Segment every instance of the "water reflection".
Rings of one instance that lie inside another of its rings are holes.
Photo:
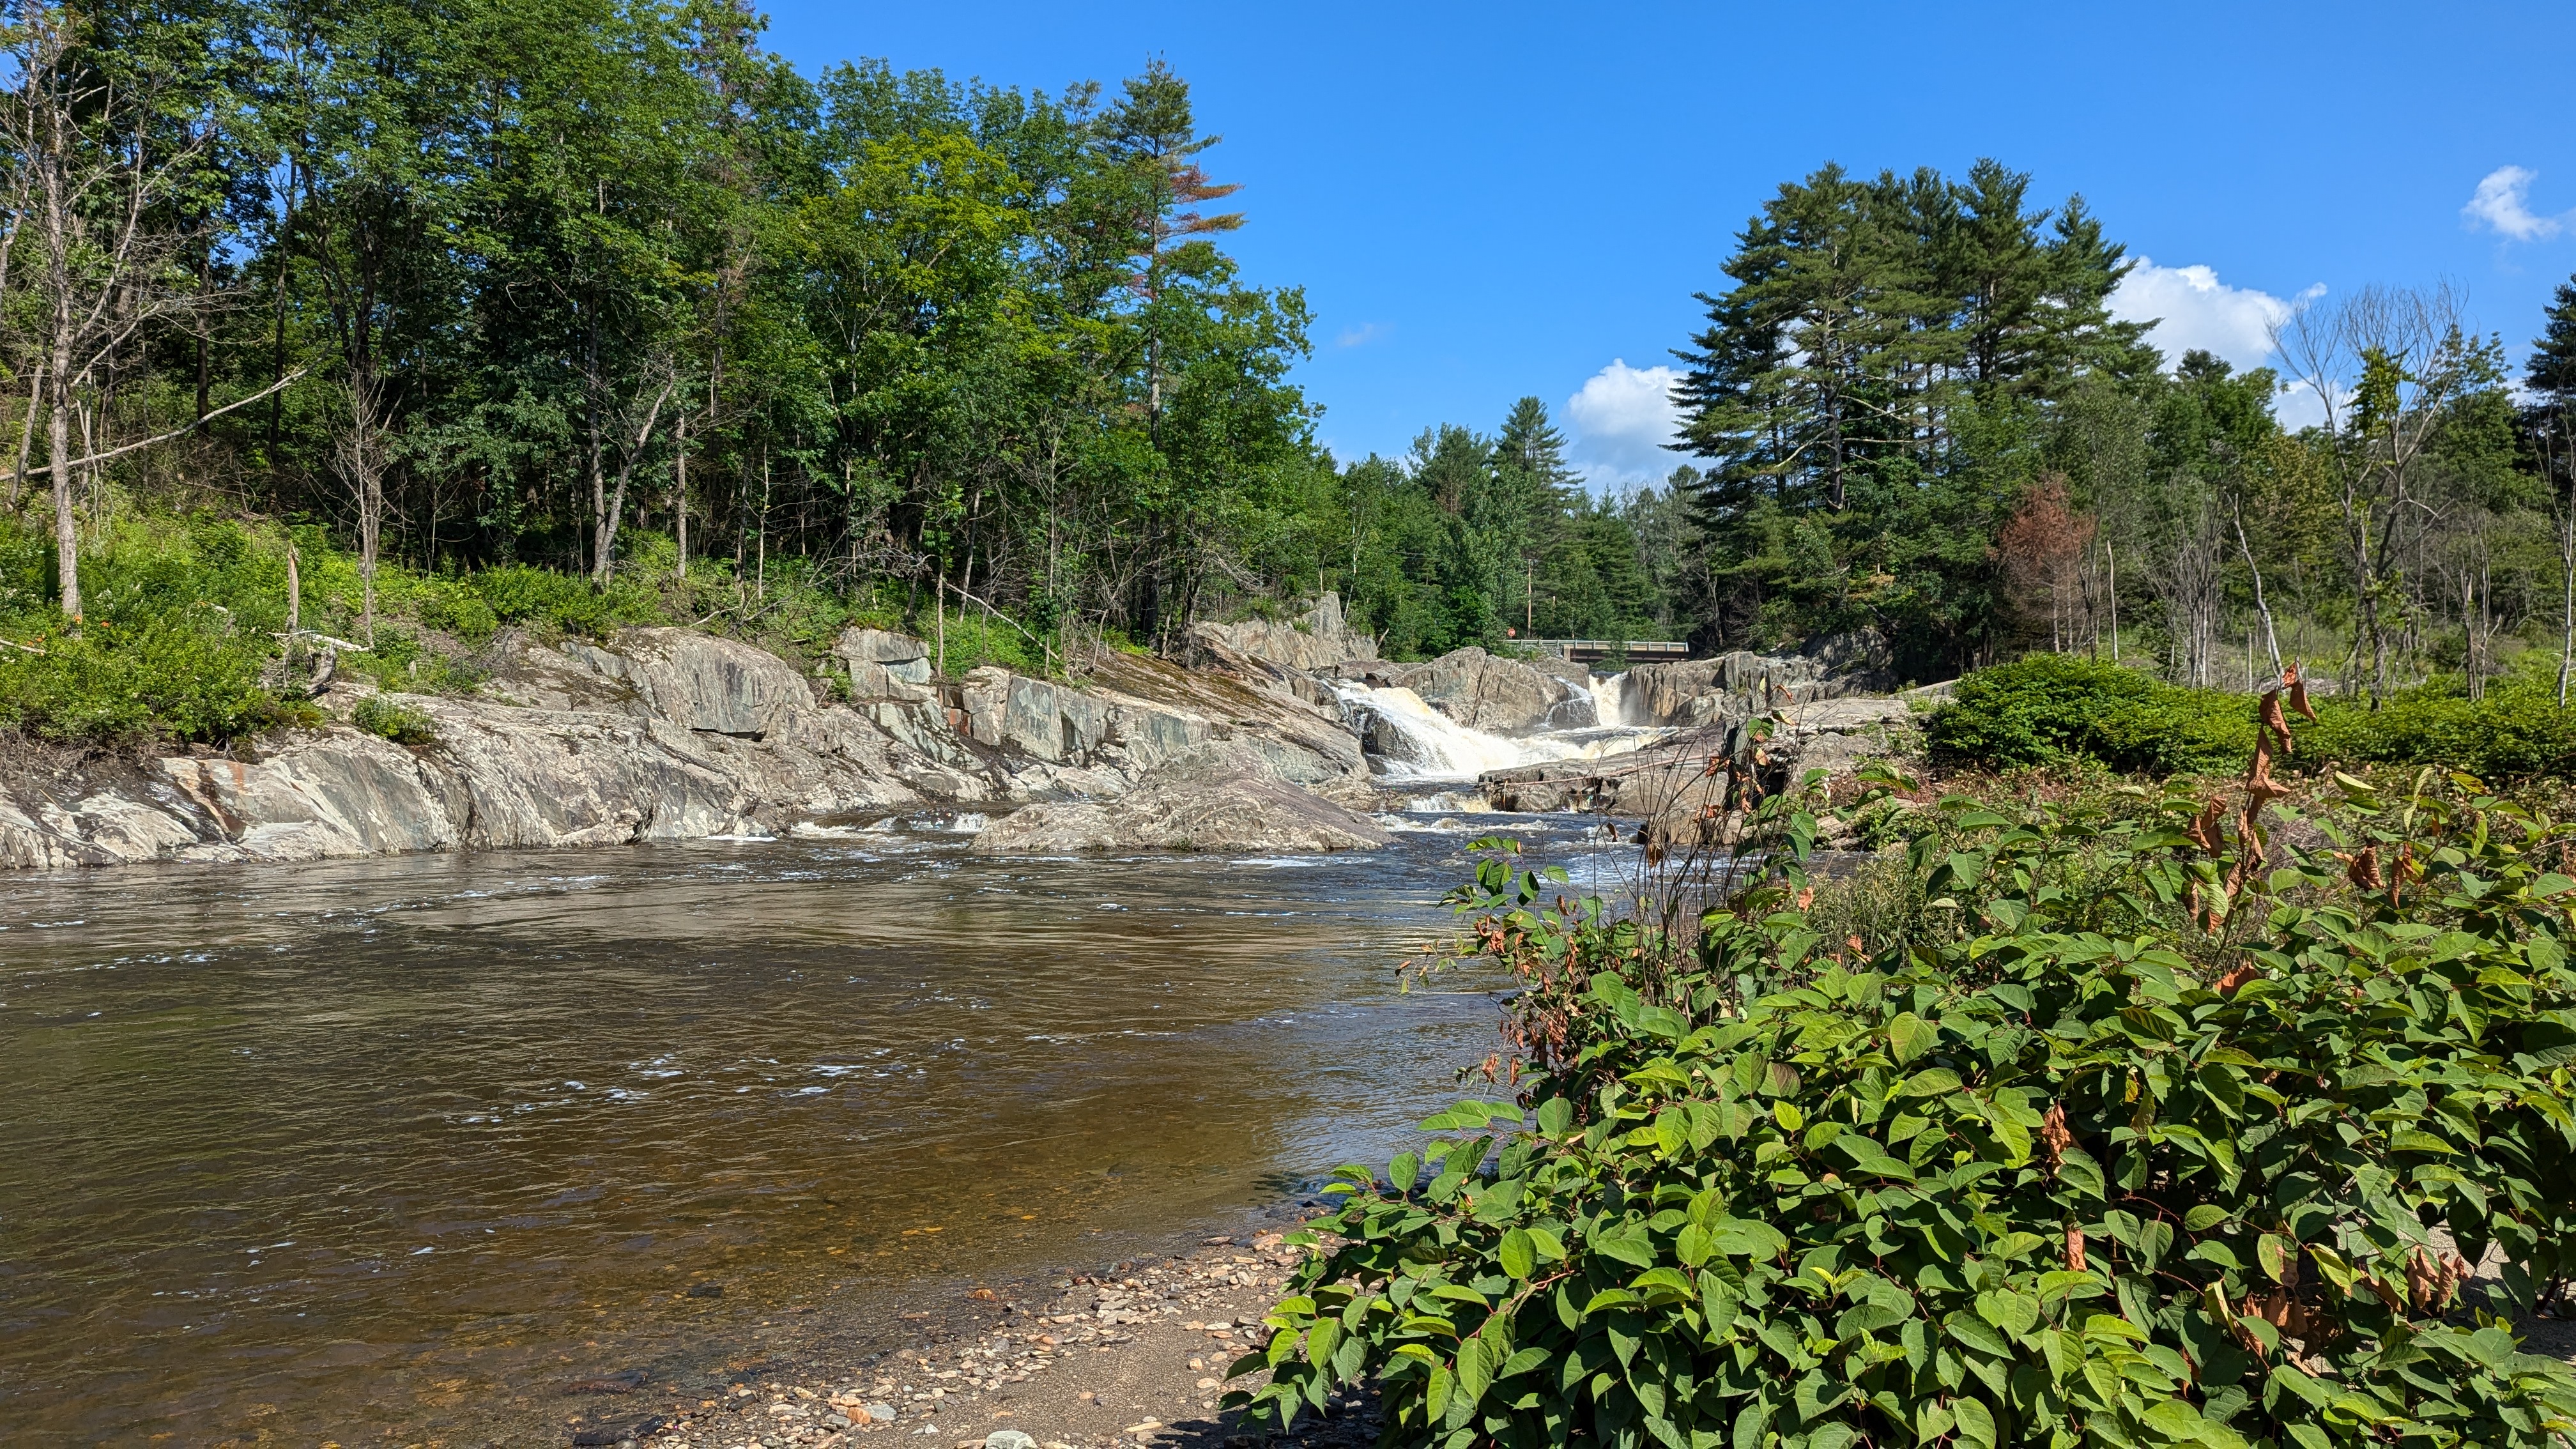
[[[0,1420],[19,1440],[514,1435],[560,1419],[562,1384],[609,1373],[696,1374],[810,1320],[854,1333],[983,1276],[1104,1259],[1239,1211],[1300,1176],[1382,1150],[1491,1045],[1490,998],[1394,994],[1393,961],[1448,926],[1432,902],[1459,871],[1461,835],[1417,832],[1376,858],[1335,861],[998,861],[964,857],[952,835],[898,829],[849,839],[372,861],[290,871],[172,870],[15,879],[0,885],[0,1045],[9,1064],[0,1154]]]

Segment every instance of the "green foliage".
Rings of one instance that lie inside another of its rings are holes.
[[[540,623],[571,634],[603,639],[619,627],[669,622],[659,595],[630,576],[601,589],[582,579],[524,564],[479,571],[466,578],[472,597],[461,607],[441,604],[440,613],[479,624],[471,609],[477,604],[498,622],[519,624]]]
[[[2207,936],[2178,902],[2217,871],[2184,844],[2184,799],[2127,818],[2044,810],[2017,820],[1953,799],[1909,855],[1909,868],[1958,926],[1860,953],[1830,946],[1776,878],[1709,912],[1693,940],[1668,940],[1591,902],[1545,908],[1550,880],[1491,859],[1459,900],[1489,954],[1526,977],[1512,1027],[1540,1070],[1514,1105],[1467,1101],[1423,1124],[1433,1139],[1375,1173],[1342,1169],[1343,1208],[1312,1225],[1322,1245],[1269,1315],[1268,1347],[1235,1365],[1270,1382],[1232,1400],[1279,1427],[1344,1383],[1378,1387],[1391,1449],[1595,1441],[1614,1449],[1841,1449],[1856,1444],[2207,1446],[2554,1445],[2576,1425],[2576,1371],[2519,1350],[2506,1322],[2565,1281],[2576,1218],[2576,993],[2565,830],[2490,799],[2360,798],[2317,826],[2406,862],[2393,888],[2352,889],[2333,856],[2288,850]],[[2502,1278],[2467,1282],[2427,1235],[2445,1227],[2471,1260],[2501,1250]]]
[[[52,604],[50,539],[33,526],[0,518],[0,639],[0,725],[50,739],[119,742],[162,740],[217,741],[311,718],[310,707],[283,703],[259,684],[275,645],[262,628],[283,608],[282,571],[275,600],[258,598],[268,563],[252,534],[216,519],[128,526],[118,532],[116,553],[94,569],[87,623],[75,632]]]
[[[2163,775],[2226,770],[2242,764],[2254,745],[2252,704],[2239,696],[2170,686],[2126,667],[2070,655],[2036,654],[1961,678],[1954,699],[1937,708],[1925,722],[1925,738],[1937,760],[1994,769],[2093,761],[2115,770]]]
[[[357,728],[409,747],[423,747],[436,743],[437,733],[433,721],[418,709],[401,704],[382,695],[372,695],[360,702],[352,712],[351,721]]]
[[[2322,703],[2318,725],[2303,734],[2326,756],[2350,762],[2437,766],[2464,771],[2493,783],[2576,776],[2576,710],[2558,705],[2551,668],[2526,668],[2489,685],[2482,700],[2469,700],[2455,688],[2429,686],[2399,692],[2377,711],[2357,702],[2338,700]],[[2554,668],[2555,661],[2531,661]]]

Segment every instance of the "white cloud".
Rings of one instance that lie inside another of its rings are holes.
[[[2482,224],[2510,240],[2529,241],[2556,235],[2565,223],[2561,218],[2533,214],[2527,204],[2529,187],[2538,177],[2537,173],[2519,166],[2503,165],[2480,180],[2472,198],[2462,209],[2462,215],[2473,229]]]
[[[1628,482],[1659,482],[1682,460],[1663,446],[1678,437],[1679,411],[1670,394],[1680,375],[1671,367],[1632,368],[1619,358],[1585,381],[1565,405],[1565,415],[1573,425],[1572,461],[1596,487]]]
[[[2143,256],[2113,292],[2108,305],[2113,316],[2126,321],[2157,321],[2147,339],[2163,352],[2169,368],[2188,350],[2206,350],[2241,370],[2264,365],[2271,352],[2270,328],[2290,316],[2296,304],[2255,289],[2226,286],[2209,266],[2161,267]],[[2322,294],[2322,284],[2301,293],[2299,302]]]
[[[1336,337],[1336,345],[1346,348],[1362,346],[1391,334],[1392,328],[1376,322],[1368,322],[1359,327],[1345,330]]]

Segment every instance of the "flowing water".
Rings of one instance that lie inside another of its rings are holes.
[[[1068,861],[974,858],[928,821],[836,839],[400,858],[287,869],[169,867],[0,881],[0,1038],[10,1097],[0,1120],[0,1443],[553,1442],[568,1384],[619,1373],[702,1379],[783,1351],[856,1354],[978,1282],[1127,1256],[1289,1198],[1338,1162],[1383,1155],[1493,1044],[1495,998],[1476,992],[1397,994],[1391,967],[1451,925],[1436,898],[1462,871],[1463,822],[1414,816],[1391,850],[1355,859]],[[1577,840],[1573,822],[1518,821],[1534,842]]]
[[[1381,721],[1397,844],[1366,858],[1001,860],[964,852],[982,817],[889,821],[783,841],[737,840],[576,853],[419,856],[296,868],[170,868],[0,879],[0,1043],[11,1097],[0,1119],[0,1443],[551,1442],[570,1393],[631,1380],[713,1383],[765,1361],[849,1361],[906,1337],[977,1283],[1107,1262],[1290,1202],[1339,1162],[1383,1158],[1494,1044],[1495,997],[1475,990],[1398,993],[1392,967],[1452,926],[1437,897],[1464,874],[1468,834],[1510,829],[1609,884],[1618,853],[1585,854],[1589,823],[1495,816],[1463,783],[1487,769],[1622,751],[1657,734],[1624,724],[1618,678],[1592,686],[1598,726],[1510,739],[1456,725],[1407,690],[1343,689],[1345,708]]]
[[[1345,683],[1332,686],[1345,714],[1372,736],[1367,724],[1373,720],[1397,736],[1394,749],[1377,753],[1372,763],[1381,774],[1395,781],[1469,782],[1485,772],[1559,760],[1598,758],[1625,752],[1667,735],[1669,731],[1628,723],[1625,707],[1625,673],[1591,681],[1589,688],[1596,722],[1591,727],[1546,731],[1524,736],[1503,736],[1454,722],[1407,687],[1374,687]]]

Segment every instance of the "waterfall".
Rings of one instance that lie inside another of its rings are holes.
[[[1593,700],[1596,725],[1600,727],[1633,727],[1627,712],[1627,673],[1623,671],[1606,677],[1594,676],[1589,679],[1588,688]]]
[[[1423,780],[1471,780],[1489,771],[1556,760],[1597,757],[1634,748],[1655,731],[1586,729],[1548,732],[1516,739],[1466,727],[1432,708],[1411,688],[1337,684],[1334,690],[1378,771],[1388,777]]]
[[[1472,779],[1486,771],[1572,756],[1577,750],[1567,742],[1542,736],[1516,740],[1465,727],[1432,708],[1411,688],[1340,685],[1334,688],[1349,716],[1359,728],[1369,751],[1388,775],[1429,779]]]

